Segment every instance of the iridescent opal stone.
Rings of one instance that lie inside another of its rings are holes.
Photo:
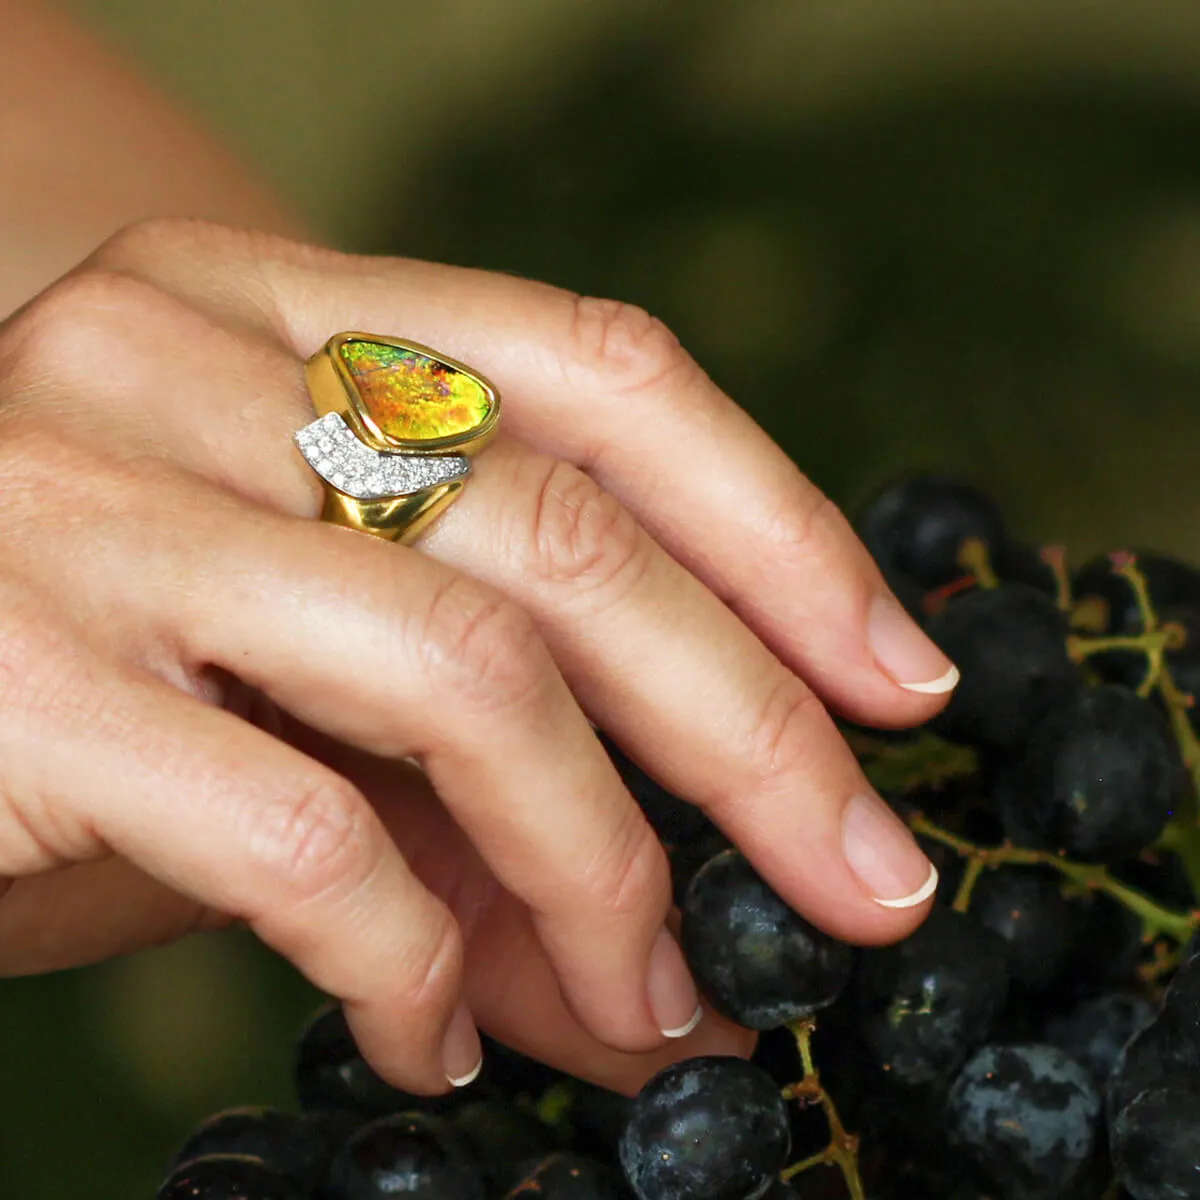
[[[489,416],[492,404],[488,391],[475,379],[452,366],[414,350],[368,341],[348,341],[341,346],[340,355],[357,389],[363,411],[386,437],[402,441],[425,441],[465,434],[481,426]]]

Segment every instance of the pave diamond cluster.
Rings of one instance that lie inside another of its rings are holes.
[[[466,477],[470,470],[469,460],[463,455],[423,455],[380,452],[362,443],[338,413],[329,413],[306,426],[295,435],[295,441],[306,460],[321,478],[343,493],[359,499],[375,499],[406,495],[437,485]]]

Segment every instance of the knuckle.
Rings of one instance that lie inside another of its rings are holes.
[[[140,272],[149,265],[179,253],[188,247],[210,242],[221,235],[235,235],[237,231],[200,219],[174,216],[153,216],[134,221],[111,234],[92,255],[89,262],[112,270]]]
[[[52,745],[64,730],[93,726],[102,721],[105,698],[98,694],[90,677],[91,666],[76,641],[53,624],[36,599],[0,581],[0,607],[6,614],[0,626],[0,737],[6,745],[28,743],[34,730]],[[19,876],[94,857],[101,844],[91,821],[74,807],[70,797],[47,785],[37,756],[11,755],[6,758],[3,785],[0,791],[0,876]]]
[[[81,429],[77,434],[54,423],[44,410],[31,403],[0,414],[0,516],[7,527],[4,541],[10,567],[18,569],[26,579],[50,579],[38,540],[47,533],[46,495],[54,495],[62,511],[79,514],[102,512],[110,525],[144,516],[153,500],[161,498],[172,481],[171,466],[148,456],[123,461],[101,447],[89,446]],[[53,532],[83,533],[77,524]]]
[[[4,795],[0,797],[0,878],[19,878],[52,870],[69,862],[90,857],[88,846],[82,845],[77,831],[72,830],[67,838],[66,822],[57,820],[48,814],[44,803],[17,803],[15,797]],[[41,810],[41,821],[35,820],[29,808]]]
[[[830,721],[818,697],[797,678],[786,674],[768,693],[746,736],[746,745],[737,758],[757,784],[791,776],[804,766],[805,759],[811,756],[814,723]]]
[[[814,555],[827,541],[825,534],[834,526],[845,525],[845,519],[833,501],[816,487],[806,486],[798,501],[791,495],[786,505],[781,507],[767,531],[767,540],[784,558],[793,560]]]
[[[452,683],[459,698],[486,712],[521,704],[540,692],[550,672],[549,657],[531,616],[506,597],[463,577],[456,577],[436,591],[418,631],[419,653],[432,680]]]
[[[647,823],[635,809],[615,837],[587,865],[581,875],[592,909],[608,920],[619,921],[648,913],[665,914],[670,903],[670,879],[664,849]]]
[[[427,924],[410,944],[397,972],[397,991],[394,999],[410,1016],[420,1013],[435,1015],[444,1012],[457,994],[463,971],[465,953],[458,926],[448,910],[441,904],[432,905]]]
[[[332,893],[350,893],[367,878],[376,865],[378,854],[373,845],[370,810],[354,786],[336,777],[320,778],[275,801],[256,806],[247,844],[250,857],[267,877],[284,881],[289,891],[303,900],[321,899]]]
[[[572,298],[569,344],[574,361],[584,372],[601,374],[607,387],[626,393],[648,390],[678,372],[698,369],[669,327],[641,307],[620,301],[577,296]]]
[[[49,616],[39,596],[0,577],[0,606],[6,614],[0,626],[0,718],[7,723],[28,723],[30,729],[67,722],[84,713],[88,704],[94,702],[96,692],[87,679],[89,668],[76,641]]]
[[[539,576],[549,582],[587,585],[589,592],[604,589],[618,581],[636,577],[648,562],[648,542],[636,522],[620,503],[585,473],[565,462],[553,462],[537,491],[532,534],[535,565]]]
[[[87,267],[66,276],[38,296],[5,327],[0,344],[0,363],[7,378],[6,390],[52,392],[75,390],[87,395],[123,376],[128,356],[121,351],[141,322],[149,317],[161,301],[162,295],[150,283],[111,269]]]

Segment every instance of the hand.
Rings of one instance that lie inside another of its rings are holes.
[[[923,919],[925,904],[903,907],[932,871],[905,828],[872,792],[825,709],[891,727],[928,719],[953,681],[953,668],[902,611],[839,513],[646,313],[513,278],[414,262],[353,258],[252,234],[188,222],[155,222],[124,232],[0,329],[0,874],[12,881],[0,907],[0,970],[12,975],[87,961],[238,919],[343,1002],[364,1052],[385,1076],[413,1090],[439,1091],[472,1072],[480,1054],[475,1022],[516,1047],[609,1085],[631,1089],[670,1058],[747,1051],[752,1041],[711,1013],[681,1042],[664,1035],[691,1023],[697,995],[667,923],[671,896],[663,852],[593,736],[589,717],[670,788],[706,809],[785,898],[835,935],[866,943],[897,939]],[[506,400],[502,437],[482,454],[461,499],[410,549],[318,522],[323,492],[290,440],[312,417],[301,365],[333,333],[353,328],[426,342],[490,375]]]

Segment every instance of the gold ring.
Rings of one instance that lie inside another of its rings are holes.
[[[293,435],[300,452],[325,485],[326,498],[322,519],[393,541],[410,542],[459,495],[471,470],[470,461],[494,435],[500,415],[500,397],[495,387],[475,370],[419,343],[358,332],[337,333],[306,364],[306,381],[318,418]]]

